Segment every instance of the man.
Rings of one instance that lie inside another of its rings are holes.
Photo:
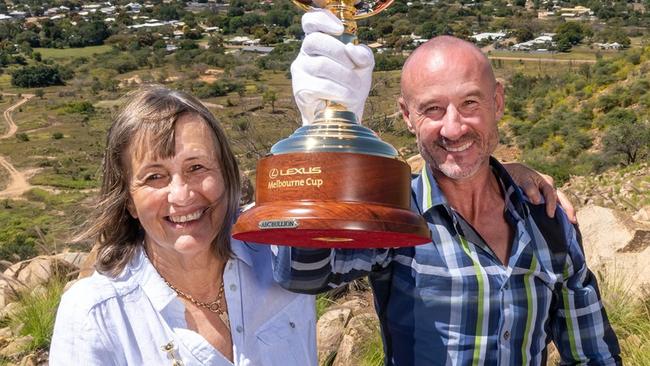
[[[381,325],[387,365],[539,365],[545,363],[547,345],[552,339],[558,348],[564,364],[620,365],[619,347],[601,302],[595,278],[587,268],[577,232],[559,207],[553,219],[547,218],[541,205],[534,205],[514,183],[502,165],[491,156],[498,143],[497,123],[504,113],[504,88],[495,78],[488,59],[472,44],[449,36],[434,38],[418,48],[407,60],[402,71],[400,106],[404,121],[416,137],[419,149],[426,163],[423,173],[412,181],[413,208],[422,214],[431,229],[432,243],[410,248],[363,250],[320,250],[283,247],[275,248],[275,278],[287,289],[311,293],[321,292],[365,275],[369,276]],[[344,68],[359,70],[359,59],[350,45],[338,49],[321,39],[316,53],[304,52],[292,67],[294,74],[294,92],[309,94],[304,84],[295,89],[296,70],[308,69],[309,56],[319,61],[322,76],[335,69],[340,69],[333,75],[345,75]],[[330,28],[333,21],[319,15],[315,25],[324,24],[319,30]],[[295,97],[303,111],[306,98]],[[318,83],[311,83],[314,95],[319,95]],[[346,83],[335,78],[330,83]]]

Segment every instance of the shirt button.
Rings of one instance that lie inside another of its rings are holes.
[[[229,287],[231,291],[235,291],[237,290],[237,286],[235,284],[231,284]]]
[[[236,330],[238,333],[242,333],[243,331],[243,327],[240,325],[239,324],[236,328]]]
[[[503,334],[503,339],[507,341],[507,339],[508,341],[510,337],[510,333],[509,331],[505,331]]]

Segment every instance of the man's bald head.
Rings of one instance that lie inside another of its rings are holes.
[[[496,87],[496,80],[490,63],[488,59],[479,48],[472,43],[452,36],[439,36],[432,39],[418,47],[407,59],[403,65],[401,77],[401,92],[404,100],[409,100],[409,89],[412,84],[412,80],[420,78],[422,72],[426,72],[428,66],[439,62],[443,59],[451,58],[456,62],[470,62],[476,67],[481,69],[481,73],[489,80],[492,87]]]

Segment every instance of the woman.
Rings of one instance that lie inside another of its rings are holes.
[[[237,214],[240,185],[237,164],[222,128],[211,113],[196,99],[184,93],[160,87],[151,87],[130,93],[109,130],[103,168],[103,180],[96,218],[84,236],[98,238],[99,248],[95,274],[78,282],[64,294],[58,311],[50,353],[50,365],[316,365],[314,297],[286,292],[272,281],[270,246],[248,245],[232,239],[229,232]]]

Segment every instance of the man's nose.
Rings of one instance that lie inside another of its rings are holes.
[[[455,140],[459,138],[463,135],[461,117],[459,112],[455,106],[451,103],[447,106],[447,110],[443,119],[443,123],[442,127],[440,131],[440,135],[450,140]]]
[[[169,188],[168,199],[169,203],[176,204],[182,204],[186,202],[190,198],[191,194],[191,189],[186,179],[184,179],[181,175],[177,174],[172,177]]]

